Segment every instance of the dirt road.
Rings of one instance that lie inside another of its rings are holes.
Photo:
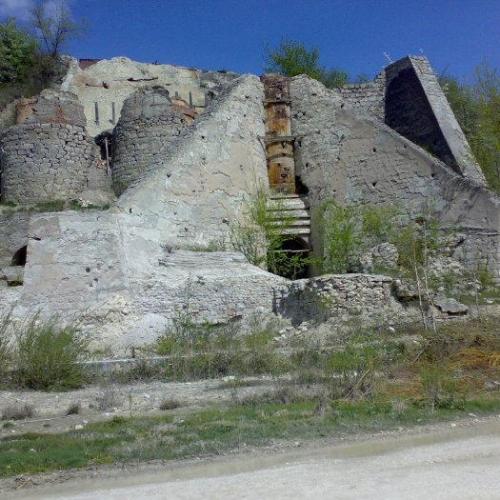
[[[230,456],[215,460],[175,467],[153,473],[123,474],[110,479],[74,480],[58,486],[17,492],[12,498],[87,500],[110,499],[124,500],[129,499],[274,499],[319,498],[340,499],[500,499],[500,417],[484,422],[463,426],[448,423],[428,432],[417,431],[404,434],[384,436],[342,444],[323,446],[310,446],[273,454],[257,453],[246,456]]]

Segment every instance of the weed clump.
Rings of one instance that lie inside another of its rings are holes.
[[[163,364],[161,370],[164,376],[176,380],[184,380],[222,377],[229,375],[258,375],[270,373],[282,373],[286,366],[286,358],[276,350],[273,341],[277,334],[271,322],[255,320],[250,333],[246,334],[240,332],[238,324],[223,325],[216,325],[208,323],[194,323],[187,313],[180,313],[169,330],[157,340],[156,349],[158,354],[168,356],[168,360]]]
[[[178,408],[183,405],[177,400],[173,399],[165,399],[160,403],[159,408],[160,410],[165,411],[172,410]]]
[[[15,405],[6,407],[2,411],[2,420],[22,420],[33,417],[35,413],[33,406],[28,404],[21,405]]]
[[[66,414],[67,416],[72,415],[76,415],[81,413],[81,403],[79,402],[74,402],[73,404],[72,402],[66,411]]]
[[[68,389],[78,388],[82,386],[85,380],[84,368],[79,363],[84,357],[87,351],[87,341],[77,333],[73,327],[57,327],[54,320],[41,322],[35,317],[19,328],[16,348],[14,352],[14,365],[13,379],[16,385],[27,388],[41,390]]]

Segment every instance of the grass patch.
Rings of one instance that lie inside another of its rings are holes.
[[[237,449],[245,445],[264,445],[276,440],[323,438],[348,432],[373,431],[392,428],[406,424],[417,424],[458,417],[473,411],[477,415],[500,410],[500,400],[475,399],[465,402],[461,410],[442,408],[433,410],[428,407],[412,404],[397,412],[391,403],[380,401],[339,401],[331,404],[323,414],[316,412],[317,404],[314,400],[283,401],[249,401],[226,408],[197,411],[176,422],[171,416],[140,418],[116,418],[104,423],[90,424],[82,430],[59,434],[28,434],[0,439],[0,477],[106,464],[153,460],[168,460],[198,456],[207,456]]]
[[[111,206],[109,203],[98,205],[78,200],[50,200],[39,202],[34,204],[22,205],[11,202],[0,202],[0,213],[8,215],[19,212],[37,213],[52,212],[60,212],[66,210],[86,211],[87,210],[108,210]]]
[[[233,404],[188,412],[180,418],[167,414],[154,417],[115,418],[107,422],[87,425],[84,429],[60,434],[31,434],[7,437],[0,441],[0,476],[40,472],[102,464],[174,459],[218,454],[250,445],[264,445],[276,440],[311,439],[362,431],[374,431],[455,418],[473,413],[479,415],[500,411],[500,393],[491,382],[500,378],[500,337],[496,326],[498,319],[446,324],[435,332],[407,329],[406,333],[420,333],[420,342],[410,347],[374,331],[365,331],[351,337],[338,350],[322,350],[313,345],[302,345],[290,355],[279,354],[287,362],[280,369],[287,377],[277,377],[269,389],[253,392],[235,382],[229,389],[233,391]],[[228,366],[238,372],[237,363],[250,363],[254,370],[269,373],[261,353],[276,353],[270,332],[263,329],[247,338],[223,337],[216,339],[207,333],[194,338],[181,336],[175,341],[163,339],[161,345],[170,353],[194,351],[194,358],[178,358],[174,365],[182,377],[219,372],[219,366]],[[214,346],[225,348],[225,354],[208,370],[205,363],[215,355]],[[112,406],[115,394],[103,390],[101,408]],[[160,404],[160,409],[167,411],[178,406],[178,401],[167,399]],[[247,355],[253,350],[258,353],[257,361]],[[270,366],[277,369],[274,360]]]

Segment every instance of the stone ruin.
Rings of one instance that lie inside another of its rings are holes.
[[[330,198],[341,204],[362,203],[401,206],[411,219],[432,203],[442,225],[459,231],[462,237],[452,252],[462,265],[471,269],[483,262],[499,280],[499,198],[490,190],[426,58],[408,56],[386,67],[374,81],[331,90],[303,75],[291,78],[274,75],[256,76],[136,63],[125,58],[98,61],[72,62],[61,87],[8,106],[0,117],[1,172],[0,245],[0,310],[20,318],[36,313],[76,324],[104,344],[120,348],[152,341],[184,310],[196,321],[218,324],[245,320],[257,312],[282,315],[296,325],[317,315],[316,296],[328,297],[328,316],[342,322],[353,318],[414,318],[416,314],[396,280],[386,276],[363,274],[329,275],[290,280],[257,267],[229,247],[231,225],[243,217],[245,205],[261,185],[282,202],[294,220],[286,252],[313,252],[321,236],[311,219],[310,212]],[[56,201],[94,207],[90,210],[43,211],[38,205]],[[213,252],[213,242],[227,242]]]

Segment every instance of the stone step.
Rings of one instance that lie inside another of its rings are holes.
[[[274,211],[270,210],[269,215],[271,219],[292,218],[296,219],[305,218],[310,219],[310,215],[307,209],[298,209],[297,210],[277,211],[279,210]]]
[[[284,194],[280,194],[273,194],[268,197],[273,200],[286,199],[291,199],[300,198],[300,195],[294,193]]]
[[[310,224],[311,226],[310,216],[307,198],[292,193],[292,195],[278,195],[272,196],[268,204],[268,213],[274,225],[279,228],[279,225],[286,226],[279,230],[281,234],[293,236],[302,238],[308,242],[311,231]]]
[[[309,236],[311,232],[309,226],[301,228],[299,226],[298,228],[292,227],[283,229],[282,234],[298,236]]]
[[[272,211],[281,210],[291,210],[304,208],[308,208],[308,204],[306,200],[302,198],[282,198],[278,199],[271,199],[268,205],[268,210]]]
[[[301,227],[310,226],[310,218],[296,218],[298,219],[293,218],[295,219],[285,220],[285,221],[278,219],[272,222],[272,225],[277,226],[283,225],[285,224],[289,227]]]

